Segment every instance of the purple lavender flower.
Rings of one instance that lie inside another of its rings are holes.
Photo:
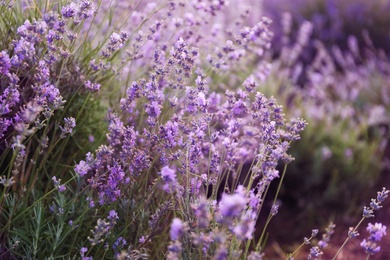
[[[371,255],[378,254],[376,253],[380,252],[381,247],[377,245],[377,244],[372,241],[371,241],[364,239],[363,240],[360,244],[363,248],[367,254]]]
[[[11,119],[1,118],[0,119],[0,139],[4,137],[4,134],[7,130],[12,124],[12,120]]]
[[[373,214],[375,210],[382,208],[382,202],[387,198],[390,191],[383,187],[382,191],[378,192],[377,199],[371,199],[370,207],[368,207],[364,206],[363,211],[363,217],[368,218],[374,217],[375,215]]]
[[[28,60],[33,60],[36,54],[36,50],[34,46],[34,44],[27,40],[23,37],[22,36],[19,40],[14,42],[14,55],[11,60],[11,62],[13,62],[15,66],[21,65],[23,61]]]
[[[238,193],[231,195],[227,194],[223,194],[221,201],[219,203],[219,211],[223,218],[234,217],[235,217],[242,213],[245,208],[247,203],[247,199],[243,194]]]
[[[237,225],[233,228],[233,232],[237,237],[238,239],[243,240],[247,239],[249,240],[253,238],[253,236],[255,229],[255,220],[251,211],[247,211],[243,217]]]
[[[75,16],[78,10],[77,10],[78,8],[76,4],[72,2],[68,5],[63,7],[62,6],[61,13],[64,18],[71,18]]]
[[[85,252],[86,253],[88,252],[88,248],[84,247],[83,246],[80,250],[81,259],[84,260],[91,260],[94,258],[90,257],[85,256]]]
[[[71,117],[67,118],[64,118],[65,125],[63,126],[65,127],[60,127],[62,133],[60,137],[63,138],[65,138],[67,134],[71,134],[73,131],[73,129],[76,125],[75,119]]]
[[[112,246],[112,247],[116,253],[116,256],[118,256],[119,252],[127,245],[127,241],[122,237],[119,237],[114,243]]]
[[[114,210],[110,210],[109,214],[110,215],[106,218],[109,219],[112,225],[116,223],[116,222],[119,218],[118,213]]]
[[[126,32],[122,32],[119,34],[114,32],[110,37],[107,45],[103,51],[102,52],[102,56],[106,58],[110,57],[112,54],[122,48],[128,39],[129,38],[129,34]]]
[[[161,173],[160,173],[163,180],[167,183],[172,183],[176,182],[176,174],[174,169],[169,168],[169,166],[164,166],[161,171]]]
[[[85,83],[85,88],[93,92],[98,91],[100,89],[101,85],[102,84],[94,83],[93,83],[89,80],[88,79]]]
[[[9,72],[10,67],[11,69],[11,60],[9,56],[6,51],[5,52],[4,50],[0,52],[0,76],[3,75],[7,75]]]
[[[175,241],[181,239],[184,233],[185,226],[183,222],[178,218],[174,218],[172,221],[170,229],[170,234],[171,240]]]
[[[20,93],[17,87],[18,86],[10,85],[5,89],[3,93],[0,97],[0,115],[4,115],[10,112],[14,106],[20,102]]]
[[[370,234],[369,240],[374,241],[380,241],[384,235],[385,236],[387,234],[386,231],[387,227],[386,226],[381,224],[382,223],[375,223],[374,225],[370,223],[368,223],[367,230]]]
[[[110,234],[112,227],[113,229],[113,224],[112,222],[108,222],[104,220],[100,219],[97,220],[97,225],[95,226],[93,230],[91,230],[92,236],[89,236],[88,239],[91,243],[92,245],[96,245],[104,241],[104,239]]]
[[[54,176],[53,175],[52,179],[54,183],[54,185],[58,190],[60,192],[64,192],[66,190],[66,186],[65,185],[61,185],[61,179],[56,180],[58,179]]]
[[[88,171],[92,169],[85,161],[81,160],[75,167],[74,169],[76,173],[80,175],[80,176],[84,176],[85,175],[89,172]]]
[[[271,208],[271,210],[270,214],[273,216],[277,215],[278,214],[279,206],[280,205],[274,204],[273,204]]]
[[[215,255],[214,259],[217,260],[227,260],[228,258],[228,251],[226,247],[227,246],[222,245],[220,246],[219,246],[215,253]]]
[[[377,245],[377,242],[381,241],[382,238],[387,234],[386,231],[387,227],[386,226],[381,224],[382,223],[376,223],[373,225],[372,223],[368,223],[367,230],[369,232],[369,236],[367,240],[365,238],[360,244],[368,255],[374,255],[380,251],[381,247]]]
[[[74,21],[76,24],[80,22],[81,21],[93,16],[96,10],[95,9],[93,2],[88,0],[83,0],[79,2],[78,7],[77,16],[74,20]]]
[[[319,247],[315,246],[310,249],[310,254],[309,252],[308,260],[310,260],[319,259],[323,254],[323,253],[320,249]]]
[[[323,249],[328,246],[328,244],[330,240],[331,236],[334,232],[335,224],[332,222],[331,222],[326,229],[326,232],[322,235],[322,239],[318,242],[318,245],[320,249]]]
[[[390,190],[385,190],[387,189],[383,187],[382,190],[382,191],[376,193],[378,194],[377,197],[377,201],[381,203],[387,198],[390,192]]]
[[[99,193],[98,191],[99,203],[102,205],[111,203],[115,201],[122,196],[122,192],[120,187],[121,185],[129,183],[129,179],[126,177],[124,172],[120,164],[115,161],[113,166],[108,165],[107,168],[108,172],[108,176],[106,178],[106,183],[100,183],[98,186]]]
[[[43,109],[43,107],[39,105],[32,103],[34,102],[29,102],[24,110],[24,112],[22,115],[23,120],[27,123],[31,123],[35,121],[39,114]]]
[[[107,134],[107,138],[111,146],[113,146],[118,145],[122,143],[122,141],[121,139],[125,131],[124,124],[116,114],[109,114],[108,116],[110,121],[109,124],[109,133]]]
[[[197,203],[191,206],[194,210],[194,213],[196,217],[198,227],[201,228],[207,228],[209,225],[211,219],[211,215],[209,211],[209,207],[207,199],[205,197],[201,197]]]

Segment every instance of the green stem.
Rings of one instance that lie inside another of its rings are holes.
[[[335,255],[332,259],[333,260],[337,259],[336,258],[342,250],[343,248],[349,240],[350,239],[349,235],[344,242]],[[352,232],[355,232],[362,222],[364,221],[365,217],[362,217],[362,218],[359,222],[355,227]]]
[[[275,204],[279,193],[281,188],[281,186],[285,176],[288,164],[285,164],[284,167],[282,175],[279,183],[275,197],[273,202],[273,206]]]
[[[266,232],[267,227],[269,223],[272,218],[271,211],[270,211],[266,222],[259,240],[257,246],[256,245],[256,250],[258,250],[260,249],[260,245],[262,244],[265,232]],[[283,172],[278,186],[276,194],[274,198],[273,205],[275,205],[278,195],[280,191],[283,180],[286,173],[287,167],[288,164],[285,164]],[[268,184],[267,191],[269,186]]]

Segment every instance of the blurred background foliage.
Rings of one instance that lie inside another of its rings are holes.
[[[321,227],[335,219],[343,223],[351,222],[351,216],[359,216],[363,205],[368,202],[374,188],[389,185],[389,172],[390,151],[389,147],[390,107],[390,15],[390,1],[348,1],[325,0],[309,1],[304,0],[288,1],[263,1],[264,14],[273,20],[272,26],[274,33],[271,58],[272,68],[270,76],[261,88],[268,96],[273,95],[285,108],[285,112],[288,117],[300,115],[309,122],[300,141],[293,144],[291,151],[296,160],[289,165],[288,172],[283,186],[281,203],[285,208],[282,218],[291,218],[290,227],[282,228],[278,225],[270,233],[275,232],[277,239],[295,241],[291,236],[298,238],[311,227],[316,226]],[[307,230],[292,227],[301,222]],[[291,234],[291,230],[297,230],[296,234]],[[331,210],[335,215],[329,216]]]

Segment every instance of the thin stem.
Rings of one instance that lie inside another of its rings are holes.
[[[335,255],[332,259],[333,260],[335,260],[338,255],[342,250],[343,248],[349,240],[350,239],[349,235],[344,242]],[[355,232],[362,222],[364,221],[365,217],[362,217],[362,218],[359,222],[355,227],[352,232]]]
[[[262,245],[264,235],[266,231],[267,227],[269,223],[272,218],[271,211],[270,212],[266,222],[259,240],[257,245],[256,248],[258,251],[260,248],[261,243]],[[274,198],[273,205],[275,205],[278,195],[280,191],[283,180],[286,173],[287,167],[288,164],[285,164],[284,169],[282,174],[281,179],[278,186],[276,194]],[[267,191],[269,186],[268,184]]]
[[[292,253],[287,255],[289,257],[291,257],[299,251],[305,244],[305,242],[304,242],[300,244],[300,246],[295,249]],[[313,236],[312,236],[307,240],[310,241],[313,239]]]
[[[274,198],[273,205],[275,204],[279,193],[282,185],[282,183],[284,179],[286,172],[288,164],[285,164],[284,167],[282,175],[278,186],[276,194]]]

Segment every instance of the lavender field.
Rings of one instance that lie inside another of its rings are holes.
[[[0,7],[0,259],[250,259],[390,259],[390,236],[386,236],[390,218],[389,188],[390,176],[390,1],[338,0],[229,0],[95,0],[2,0]]]

